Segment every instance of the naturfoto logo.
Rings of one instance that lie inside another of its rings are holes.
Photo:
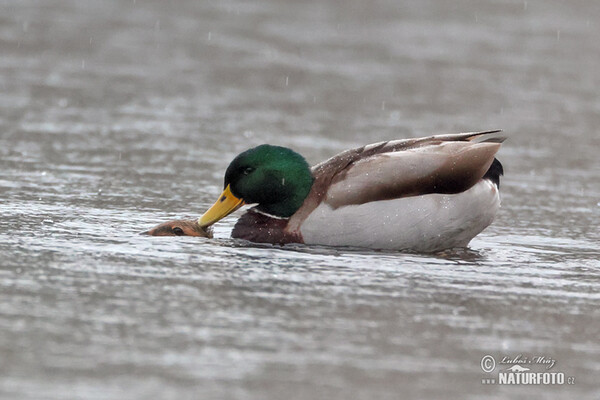
[[[564,372],[558,371],[550,371],[556,364],[556,360],[550,357],[544,356],[525,356],[521,354],[513,357],[509,356],[502,356],[497,363],[495,358],[489,354],[482,357],[480,365],[483,371],[488,374],[492,374],[498,365],[499,366],[497,376],[487,376],[482,379],[482,384],[515,385],[562,385],[566,383],[571,385],[575,383],[575,378],[571,376],[565,377]],[[532,368],[542,369],[540,371],[531,370]],[[508,365],[509,367],[503,368]]]

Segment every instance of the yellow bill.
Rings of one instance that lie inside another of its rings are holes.
[[[236,197],[232,193],[229,184],[222,193],[217,201],[199,218],[198,223],[202,228],[208,227],[209,226],[220,220],[244,205],[244,200]]]

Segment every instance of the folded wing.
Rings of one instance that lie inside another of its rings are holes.
[[[394,151],[377,154],[358,160],[334,177],[323,201],[335,208],[352,204],[363,204],[367,202],[436,193],[449,194],[462,192],[470,188],[482,178],[493,162],[494,156],[500,147],[500,143],[476,143],[465,141],[451,141],[414,148],[410,151]]]
[[[291,219],[287,229],[293,231],[299,229],[302,222],[322,201],[334,208],[350,205],[432,193],[459,193],[470,188],[482,178],[494,160],[494,156],[504,139],[499,130],[434,136],[422,138],[397,140],[377,143],[345,151],[313,167],[312,172],[315,179],[312,190],[302,206]]]

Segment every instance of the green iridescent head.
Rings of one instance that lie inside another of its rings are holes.
[[[288,148],[264,144],[248,150],[238,155],[230,164],[225,174],[224,185],[225,190],[214,205],[201,217],[199,222],[201,226],[207,226],[219,220],[244,204],[257,204],[260,211],[279,217],[287,218],[294,214],[300,207],[309,193],[313,183],[313,178],[308,164],[302,156]]]
[[[237,156],[228,167],[225,175],[224,186],[230,185],[232,194],[250,204],[254,203],[258,204],[261,211],[280,217],[288,217],[298,210],[311,189],[313,181],[309,166],[301,155],[288,148],[264,144],[246,151]]]

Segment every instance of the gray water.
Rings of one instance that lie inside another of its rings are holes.
[[[450,1],[149,1],[3,0],[0,4],[0,393],[2,399],[400,399],[600,398],[600,349],[600,230],[600,133],[600,3],[594,0]],[[510,137],[498,155],[507,170],[501,188],[504,203],[496,221],[464,250],[428,255],[298,246],[258,246],[228,239],[235,215],[216,225],[215,239],[142,237],[137,233],[167,219],[199,215],[218,197],[227,163],[241,150],[266,142],[295,148],[313,164],[350,147],[388,139],[500,128]],[[483,385],[482,380],[496,375],[483,372],[479,362],[487,354],[499,359],[520,354],[556,359],[553,369],[575,379],[575,385],[535,386]]]

